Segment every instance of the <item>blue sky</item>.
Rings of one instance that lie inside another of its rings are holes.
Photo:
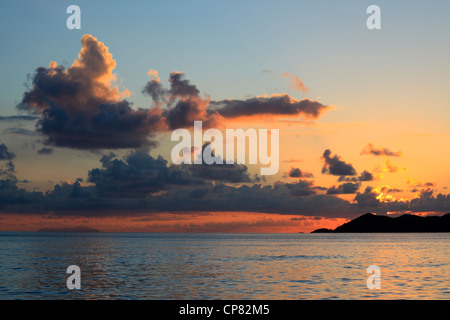
[[[117,61],[116,73],[123,79],[123,85],[135,93],[131,99],[138,105],[148,104],[140,92],[147,78],[146,71],[151,68],[159,71],[161,79],[167,79],[169,72],[176,70],[184,72],[205,93],[211,95],[213,99],[240,98],[268,93],[289,91],[285,80],[277,75],[287,72],[300,76],[310,89],[308,96],[325,98],[328,103],[338,104],[358,103],[359,95],[349,97],[349,91],[365,93],[364,99],[390,95],[393,89],[400,97],[420,91],[432,96],[447,86],[449,65],[444,63],[450,52],[450,39],[442,33],[450,28],[447,14],[450,8],[448,1],[377,1],[382,11],[382,30],[370,31],[365,28],[366,7],[374,1],[134,1],[128,3],[112,1],[76,1],[82,11],[82,30],[68,30],[65,26],[67,1],[12,1],[2,4],[0,27],[3,31],[0,40],[2,44],[0,108],[1,114],[14,114],[14,103],[21,99],[27,75],[39,65],[47,66],[51,60],[70,65],[75,58],[80,46],[79,40],[83,34],[90,33],[107,45]],[[343,112],[339,115],[348,119],[349,114]],[[270,69],[274,74],[261,73]]]

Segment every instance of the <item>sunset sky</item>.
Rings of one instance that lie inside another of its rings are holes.
[[[368,211],[378,214],[440,214],[450,212],[450,62],[449,1],[353,1],[135,1],[131,3],[106,1],[16,1],[0,4],[1,49],[0,55],[0,230],[34,231],[44,227],[88,226],[104,231],[174,232],[309,232],[318,228],[333,228]],[[279,172],[275,175],[260,176],[260,164],[206,165],[172,165],[171,160],[171,133],[178,128],[193,129],[194,120],[201,120],[205,129],[279,129]],[[367,6],[377,4],[381,9],[381,31],[366,28]],[[81,7],[81,30],[68,30],[66,9],[71,3]]]

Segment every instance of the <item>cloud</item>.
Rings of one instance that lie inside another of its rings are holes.
[[[450,212],[450,194],[438,194],[434,197],[432,189],[422,190],[417,196],[417,197],[409,201],[403,200],[397,200],[392,197],[387,198],[387,202],[380,201],[382,198],[375,189],[369,187],[362,193],[358,193],[355,198],[358,206],[365,210],[369,210],[373,212],[378,212],[382,213],[391,212],[436,212],[445,213]]]
[[[169,167],[167,161],[161,157],[154,158],[148,154],[147,150],[142,149],[130,152],[123,160],[117,159],[114,153],[105,155],[101,158],[102,168],[96,168],[89,171],[88,176],[88,182],[95,184],[95,191],[102,196],[115,197],[138,198],[165,190],[171,185],[186,185],[201,184],[201,180],[193,178],[183,171],[174,166]]]
[[[415,180],[409,177],[408,176],[405,180],[409,187],[412,188],[422,188],[435,187],[436,185],[436,183],[430,182],[423,183]]]
[[[0,179],[5,179],[16,182],[17,180],[16,176],[15,175],[15,168],[14,164],[11,160],[6,162],[5,166],[0,166]]]
[[[0,162],[0,179],[6,179],[6,180],[14,182],[14,183],[18,181],[15,174],[15,166],[12,160],[17,156],[14,153],[9,151],[7,146],[4,143],[0,144],[0,161],[7,161],[4,165]]]
[[[396,193],[403,192],[403,190],[391,187],[392,186],[387,185],[383,185],[373,189],[375,190],[379,193]]]
[[[322,189],[314,186],[312,181],[298,180],[297,182],[291,183],[286,183],[278,182],[274,185],[276,186],[280,189],[285,188],[291,195],[296,196],[308,196],[317,194],[317,191]]]
[[[352,178],[344,176],[339,177],[338,182],[344,182],[342,181],[352,182],[356,182],[373,181],[374,179],[373,174],[365,170],[364,170],[359,177],[352,177]]]
[[[337,187],[333,186],[327,190],[327,194],[353,194],[357,192],[360,187],[360,184],[358,183],[354,183],[348,182],[342,184]]]
[[[300,159],[290,159],[288,160],[284,160],[281,162],[286,163],[299,163],[304,161]]]
[[[160,82],[159,74],[158,71],[151,69],[147,72],[147,75],[151,77],[151,79],[156,81],[159,82]]]
[[[303,172],[298,168],[291,168],[291,169],[288,174],[290,178],[312,178],[314,177],[312,173],[307,172]]]
[[[189,99],[179,101],[173,108],[169,110],[164,112],[168,128],[172,130],[180,128],[192,127],[195,121],[202,121],[202,127],[207,128],[216,127],[219,123],[217,114],[210,114],[206,112],[207,105],[206,101],[200,98],[193,97]]]
[[[374,179],[373,175],[369,172],[365,170],[364,169],[363,174],[362,172],[359,178],[358,177],[359,181],[373,181]]]
[[[19,135],[32,136],[36,136],[36,132],[31,130],[20,127],[14,127],[12,128],[8,128],[3,131],[6,133],[15,134]]]
[[[377,208],[381,204],[379,200],[377,199],[378,195],[378,193],[374,192],[372,187],[367,187],[363,193],[358,192],[356,196],[355,197],[355,202],[356,200],[358,206],[360,207],[371,208]]]
[[[209,105],[209,98],[205,99],[200,97],[200,91],[186,79],[184,79],[184,73],[178,72],[171,72],[169,82],[170,82],[169,99],[169,103],[172,103],[176,98],[177,102],[173,108],[166,110],[163,114],[170,130],[171,129],[183,128],[192,126],[194,121],[199,120],[203,121],[202,125],[206,128],[216,127],[220,121],[219,118],[222,118],[216,113],[208,113],[207,109]]]
[[[1,145],[0,143],[0,160],[11,160],[15,158],[15,154],[14,153],[9,151],[6,145],[2,143]]]
[[[142,91],[143,94],[149,95],[158,106],[160,102],[164,101],[166,93],[166,91],[162,85],[160,80],[159,78],[157,79],[153,79],[149,81],[148,81],[146,85]]]
[[[190,83],[190,81],[184,78],[184,73],[175,71],[170,73],[170,77],[169,81],[171,86],[170,91],[171,97],[173,98],[177,97],[181,98],[188,97],[199,97],[200,92],[196,86]]]
[[[322,158],[325,162],[322,169],[322,173],[341,176],[351,176],[356,175],[356,171],[351,164],[345,163],[347,162],[342,161],[338,155],[331,156],[331,151],[328,149],[326,149],[323,154]]]
[[[269,97],[267,96],[250,98],[246,100],[233,100],[211,101],[212,111],[217,112],[222,116],[226,118],[248,117],[261,115],[272,116],[302,116],[309,119],[317,119],[324,111],[329,109],[329,106],[324,105],[319,102],[308,99],[298,100],[286,94],[275,94]]]
[[[17,186],[17,181],[10,179],[0,179],[0,212],[9,213],[42,213],[38,205],[44,201],[44,195],[40,192],[31,192]]]
[[[416,193],[416,197],[421,197],[425,195],[432,194],[433,192],[433,188],[436,187],[436,183],[431,182],[427,182],[423,183],[415,180],[408,177],[408,178],[405,179],[407,184],[410,189],[409,192]]]
[[[384,167],[379,166],[375,167],[373,171],[376,173],[401,173],[407,170],[405,169],[407,168],[397,166],[387,159],[386,159]]]
[[[113,72],[116,63],[108,49],[104,44],[91,35],[84,35],[81,40],[82,47],[78,57],[70,67],[66,69],[55,62],[51,62],[48,68],[38,67],[32,77],[31,89],[24,93],[22,101],[18,106],[19,109],[41,115],[36,128],[47,137],[46,143],[52,145],[82,149],[111,148],[131,148],[155,145],[154,141],[149,140],[149,135],[160,128],[160,110],[133,109],[129,102],[121,98],[123,94],[114,83],[116,77]]]
[[[198,158],[202,158],[201,164],[178,166],[183,170],[189,173],[194,177],[209,180],[233,183],[258,182],[264,179],[256,174],[252,177],[250,176],[247,165],[234,163],[232,164],[227,164],[225,160],[221,157],[216,155],[214,149],[210,147],[210,142],[205,142],[202,147],[201,150],[197,155]],[[213,157],[217,158],[216,162],[210,164],[204,159],[205,151]],[[195,147],[190,148],[195,152]]]
[[[39,119],[39,117],[33,116],[21,115],[18,115],[14,116],[0,116],[0,121],[6,121],[10,122],[17,121],[24,121],[22,120],[29,121],[34,121]]]
[[[168,165],[168,162],[160,156],[155,158],[148,154],[147,149],[132,150],[124,159],[118,159],[114,153],[109,153],[101,158],[102,167],[90,170],[88,174],[88,182],[95,184],[95,191],[102,196],[108,196],[134,198],[143,197],[160,192],[178,188],[184,186],[189,187],[202,186],[203,190],[189,190],[190,194],[195,198],[199,198],[208,190],[203,188],[211,186],[213,182],[220,182],[239,183],[259,181],[258,177],[250,177],[247,166],[239,164],[225,164],[221,165],[217,164],[208,165],[204,163],[192,165]]]
[[[186,165],[185,170],[191,173],[195,177],[201,178],[207,180],[220,181],[234,183],[240,183],[251,182],[260,179],[256,176],[254,179],[249,175],[247,166],[240,164],[216,164],[214,163],[210,165],[204,164],[192,165]]]
[[[385,165],[386,163],[386,168],[389,173],[393,173],[402,172],[406,170],[406,168],[403,168],[396,165],[392,163],[388,160],[386,160]]]
[[[309,90],[305,85],[300,79],[299,77],[288,73],[284,73],[282,76],[290,79],[290,84],[293,89],[303,92],[308,92]]]
[[[54,149],[45,147],[42,148],[37,151],[38,154],[43,155],[48,155],[53,153]]]
[[[366,146],[365,146],[361,152],[361,155],[365,155],[384,156],[389,156],[398,157],[402,156],[402,152],[398,151],[399,152],[394,152],[384,147],[376,147],[371,143],[370,143]]]

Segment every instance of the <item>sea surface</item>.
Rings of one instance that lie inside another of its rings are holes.
[[[0,299],[277,299],[288,300],[311,299],[450,299],[450,233],[368,234],[166,234],[144,233],[82,233],[0,232]],[[66,285],[67,277],[66,270],[69,265],[78,265],[81,270],[81,290],[69,290]],[[374,264],[380,268],[381,289],[368,289],[367,284],[367,267]]]

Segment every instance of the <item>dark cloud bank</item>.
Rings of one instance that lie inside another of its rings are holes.
[[[160,156],[155,158],[148,154],[148,150],[142,149],[130,153],[122,160],[112,153],[105,155],[100,159],[101,167],[90,170],[85,184],[80,178],[73,183],[60,183],[46,193],[26,191],[13,176],[0,175],[0,213],[24,213],[93,216],[124,215],[134,215],[155,212],[177,212],[240,211],[351,218],[367,211],[382,213],[390,211],[435,211],[439,212],[450,211],[450,195],[441,195],[433,196],[432,191],[422,193],[419,198],[406,202],[381,203],[377,198],[378,194],[369,187],[363,192],[357,192],[355,197],[356,203],[352,203],[335,196],[335,194],[355,193],[355,186],[351,182],[328,189],[314,185],[313,181],[299,179],[291,183],[277,182],[272,185],[263,185],[255,182],[257,178],[249,176],[246,165],[222,165],[227,169],[222,169],[206,165],[189,165],[173,166]],[[234,185],[225,184],[231,181]],[[250,183],[249,185],[237,183]]]

